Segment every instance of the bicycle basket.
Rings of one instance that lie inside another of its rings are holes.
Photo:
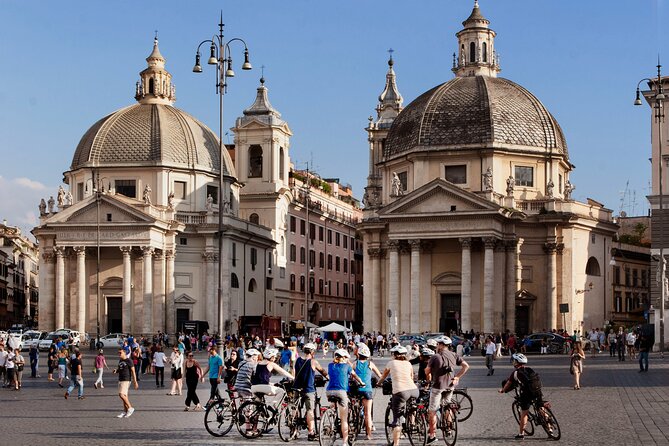
[[[392,385],[392,381],[388,379],[382,382],[382,394],[385,395],[392,395],[392,389],[393,391]]]
[[[314,383],[315,387],[324,387],[326,382],[325,378],[321,375],[318,375],[314,376]]]

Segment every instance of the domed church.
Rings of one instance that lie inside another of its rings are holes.
[[[173,106],[177,95],[156,38],[151,53],[135,87],[135,104],[114,112],[96,122],[81,138],[64,179],[69,190],[59,189],[58,197],[40,205],[40,224],[33,230],[41,250],[39,316],[40,329],[49,330],[66,327],[90,334],[116,332],[150,335],[160,331],[174,334],[185,320],[209,320],[209,333],[237,331],[237,317],[243,314],[262,314],[267,296],[265,288],[267,266],[265,258],[271,257],[275,244],[270,229],[239,218],[240,187],[233,162],[227,150],[220,150],[219,139],[211,130],[192,116]],[[222,216],[224,260],[218,258],[219,212]],[[217,281],[219,259],[222,279],[220,292]],[[219,172],[223,172],[222,189],[219,194]]]
[[[398,89],[392,56],[389,61],[385,87],[378,99],[376,120],[371,117],[367,129],[369,144],[369,172],[364,197],[364,219],[360,228],[364,238],[364,330],[396,333],[452,330],[494,332],[508,330],[518,333],[564,328],[570,331],[602,326],[612,299],[605,272],[609,264],[612,238],[617,228],[610,211],[594,200],[583,203],[572,199],[571,164],[566,139],[556,119],[532,93],[514,82],[497,76],[501,70],[495,42],[496,34],[476,3],[457,36],[457,52],[452,56],[454,78],[423,93],[405,107]]]

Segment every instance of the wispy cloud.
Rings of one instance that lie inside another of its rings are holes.
[[[24,177],[10,179],[6,177],[0,176],[0,190],[2,194],[0,201],[0,221],[6,219],[8,225],[19,227],[24,235],[29,235],[29,231],[38,224],[39,218],[39,213],[38,206],[41,198],[48,200],[49,196],[56,195],[57,190],[57,186],[47,186],[39,181]]]
[[[12,181],[21,186],[24,186],[33,190],[38,191],[44,191],[48,188],[45,185],[38,181],[32,180],[28,178],[22,177],[23,178],[18,178]]]

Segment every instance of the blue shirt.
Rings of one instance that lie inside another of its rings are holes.
[[[366,384],[358,389],[363,392],[372,392],[373,390],[371,380],[372,377],[371,368],[369,361],[362,361],[358,360],[356,363],[355,374]]]
[[[219,368],[223,366],[223,361],[221,357],[217,354],[209,357],[209,379],[216,379],[220,377],[219,372]]]
[[[297,388],[304,389],[306,393],[315,393],[314,377],[314,373],[311,361],[310,359],[297,358],[295,366],[296,373],[294,383],[294,387]]]
[[[342,391],[349,392],[349,379],[352,372],[353,371],[351,367],[348,363],[330,363],[328,366],[328,375],[329,379],[326,391]]]

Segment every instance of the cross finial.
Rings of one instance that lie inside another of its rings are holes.
[[[392,55],[394,52],[394,51],[391,47],[390,49],[389,47],[388,52],[390,56],[391,61],[392,59]]]
[[[154,37],[157,41],[158,37],[158,30],[153,31],[155,32],[155,35]]]

